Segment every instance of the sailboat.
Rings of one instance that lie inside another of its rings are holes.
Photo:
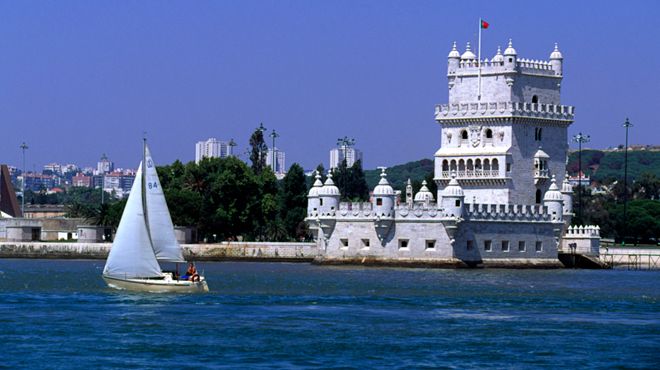
[[[204,277],[200,275],[193,280],[180,280],[175,273],[162,271],[158,262],[185,263],[180,245],[175,237],[173,225],[164,195],[151,154],[145,139],[143,145],[143,159],[140,164],[103,271],[103,278],[111,288],[145,292],[208,292],[208,286]]]

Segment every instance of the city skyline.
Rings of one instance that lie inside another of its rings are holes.
[[[630,132],[630,143],[653,144],[657,137],[653,110],[659,76],[647,72],[659,67],[658,52],[651,48],[656,33],[652,22],[660,12],[658,3],[646,2],[600,6],[593,13],[594,3],[555,2],[554,7],[573,11],[557,13],[476,1],[467,10],[460,4],[424,2],[403,5],[395,2],[275,3],[249,1],[238,3],[172,3],[157,8],[146,3],[125,4],[61,3],[0,3],[6,21],[0,24],[2,36],[0,70],[3,134],[0,162],[22,168],[21,142],[27,142],[26,170],[40,169],[45,163],[93,163],[104,152],[120,167],[135,168],[139,161],[144,130],[161,165],[195,160],[189,146],[201,137],[234,137],[238,145],[235,153],[244,153],[251,133],[260,122],[279,133],[278,146],[287,148],[290,163],[298,162],[307,170],[327,161],[327,150],[334,148],[337,136],[349,135],[357,140],[366,157],[364,168],[403,163],[428,157],[441,130],[433,121],[433,106],[447,100],[445,62],[454,39],[462,53],[468,40],[476,47],[477,21],[481,16],[491,24],[483,33],[482,56],[490,58],[511,38],[523,57],[546,60],[557,41],[565,59],[566,92],[561,101],[579,107],[569,137],[580,131],[591,135],[590,147],[605,148],[623,144],[623,123],[628,116],[635,125]]]

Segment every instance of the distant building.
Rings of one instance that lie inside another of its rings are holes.
[[[72,177],[72,186],[75,187],[86,187],[88,188],[92,186],[92,177],[80,173]]]
[[[273,149],[269,147],[268,154],[266,160],[266,165],[271,167],[276,175],[285,175],[286,171],[285,152],[278,149],[279,148],[274,148],[275,156],[275,166],[273,166]]]
[[[47,175],[31,173],[27,173],[22,175],[25,182],[25,189],[30,190],[34,192],[38,192],[42,190],[48,190],[60,184],[59,183],[58,178],[52,175]]]
[[[99,175],[107,173],[114,171],[114,163],[108,159],[108,157],[104,154],[103,154],[99,162],[97,162],[97,167],[96,174],[100,174]]]
[[[197,142],[195,150],[195,162],[198,163],[204,158],[224,158],[233,155],[233,146],[228,142],[224,141],[220,141],[215,138],[210,138],[205,141],[201,141]]]
[[[338,167],[344,159],[345,156],[347,162],[347,166],[350,167],[357,161],[363,159],[363,155],[361,151],[355,148],[349,147],[342,147],[338,148],[330,149],[330,170]]]
[[[111,172],[113,173],[106,174],[103,179],[103,190],[110,193],[114,192],[120,198],[125,196],[129,193],[135,178],[135,175],[127,175],[121,172]]]
[[[586,187],[590,186],[591,182],[589,176],[584,174],[582,172],[580,176],[570,176],[569,179],[569,183],[574,187],[575,187],[579,185]]]

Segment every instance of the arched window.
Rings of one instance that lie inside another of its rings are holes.
[[[465,161],[462,159],[460,159],[458,163],[458,170],[460,171],[464,171],[465,169]]]
[[[468,134],[467,130],[462,130],[461,133],[461,137],[463,140],[467,140],[468,138]]]
[[[449,171],[449,164],[447,160],[443,160],[442,165],[442,170],[445,171]]]
[[[538,97],[537,95],[533,95],[532,98],[532,103],[536,103],[534,104],[538,103]]]
[[[540,141],[542,140],[542,128],[538,128],[537,140]]]
[[[541,202],[541,191],[542,190],[538,189],[536,191],[536,204],[540,204]]]
[[[485,133],[486,133],[486,138],[488,139],[492,139],[492,131],[491,129],[487,129]]]
[[[452,171],[456,171],[457,167],[456,160],[451,160],[450,165],[450,170]]]
[[[499,164],[497,159],[493,159],[491,163],[491,167],[493,171],[499,171]]]
[[[475,164],[475,169],[481,169],[482,164],[481,163],[481,159],[476,159]]]
[[[474,168],[473,164],[473,160],[472,159],[468,159],[467,162],[467,170],[473,170]]]
[[[490,163],[489,159],[485,159],[483,163],[484,170],[486,171],[490,170]]]

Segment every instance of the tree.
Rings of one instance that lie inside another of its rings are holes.
[[[288,235],[297,239],[306,235],[304,224],[304,220],[307,210],[307,189],[305,176],[302,167],[295,162],[289,169],[283,180],[282,199],[280,209],[280,213],[284,228]]]
[[[361,160],[357,160],[348,170],[348,177],[346,183],[346,198],[350,200],[357,201],[367,201],[369,198],[369,189],[366,181],[364,172],[362,166]]]
[[[259,175],[263,170],[266,166],[266,160],[268,147],[265,143],[263,133],[263,129],[259,126],[253,133],[250,138],[249,142],[250,148],[251,146],[250,160],[252,164],[252,169],[255,174]]]

